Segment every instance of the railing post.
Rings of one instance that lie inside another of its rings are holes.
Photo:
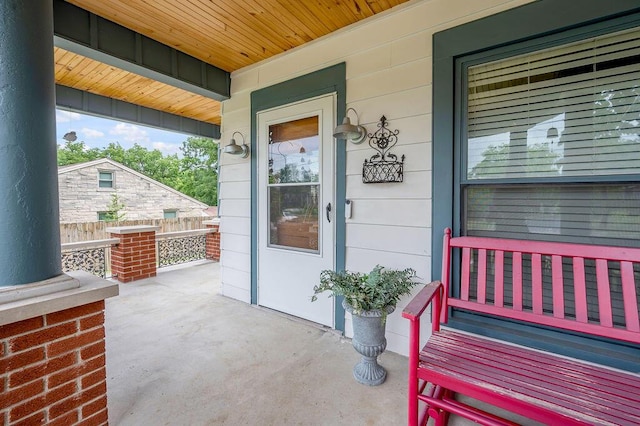
[[[121,241],[111,250],[111,261],[112,277],[123,283],[155,276],[157,271],[156,244],[156,232],[161,228],[157,226],[143,226],[136,226],[112,227],[105,229],[113,238],[117,238]]]
[[[209,220],[201,222],[208,228],[212,228],[214,231],[206,235],[206,258],[211,260],[218,261],[220,260],[220,234],[219,230],[220,218]]]

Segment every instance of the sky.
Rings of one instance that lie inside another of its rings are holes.
[[[61,145],[65,143],[63,137],[67,132],[75,131],[79,142],[83,141],[89,148],[103,148],[112,142],[117,142],[127,150],[136,143],[150,150],[157,149],[161,151],[163,155],[180,154],[179,148],[190,135],[167,131],[135,124],[127,123],[64,110],[56,109],[56,143]]]

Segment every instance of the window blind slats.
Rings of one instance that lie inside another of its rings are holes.
[[[634,30],[570,45],[470,68],[467,123],[467,178],[472,179],[595,175],[640,173],[640,158],[638,146],[640,142],[640,31]]]

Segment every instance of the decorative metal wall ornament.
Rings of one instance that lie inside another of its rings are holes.
[[[379,129],[374,133],[368,135],[369,139],[369,145],[378,152],[364,161],[362,176],[363,183],[374,183],[403,182],[403,166],[405,158],[403,154],[399,162],[397,155],[390,153],[390,149],[396,145],[398,141],[397,136],[400,130],[388,130],[386,117],[383,115],[377,125]]]

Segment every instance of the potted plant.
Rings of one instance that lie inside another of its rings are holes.
[[[378,265],[368,274],[346,271],[338,272],[327,270],[322,271],[320,277],[320,284],[315,286],[312,301],[317,300],[317,294],[327,291],[331,293],[329,297],[338,296],[344,296],[342,304],[347,312],[352,314],[354,335],[352,341],[354,347],[362,356],[361,361],[353,369],[354,378],[360,383],[372,386],[382,384],[386,378],[386,370],[377,363],[377,358],[386,348],[385,328],[387,315],[393,312],[397,303],[402,296],[409,294],[412,287],[417,284],[415,271],[410,268],[402,270],[392,270]]]

